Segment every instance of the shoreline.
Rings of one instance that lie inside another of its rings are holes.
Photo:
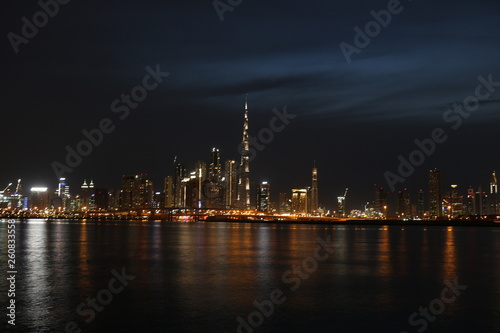
[[[285,225],[295,224],[314,225],[354,226],[412,226],[429,227],[436,226],[459,227],[500,227],[500,222],[495,222],[491,220],[409,220],[365,220],[361,219],[357,220],[348,220],[330,221],[310,219],[311,220],[260,220],[240,219],[236,220],[224,219],[215,219],[184,221],[172,221],[157,219],[85,219],[63,218],[49,218],[51,219],[37,217],[29,218],[19,218],[13,217],[9,218],[5,217],[6,220],[11,219],[22,221],[26,221],[29,219],[42,220],[47,222],[68,221],[72,221],[76,223],[79,221],[104,223],[109,222],[149,222],[172,223],[198,223],[202,222],[209,223],[239,223]]]
[[[426,227],[439,226],[462,227],[473,227],[477,226],[484,227],[500,227],[500,222],[497,223],[489,220],[474,220],[470,221],[452,220],[415,221],[391,220],[360,220],[338,221],[305,220],[289,221],[269,221],[247,220],[228,221],[226,220],[208,220],[203,222],[219,223],[224,222],[248,223],[271,224],[297,224],[320,225],[333,225],[356,226],[419,226]]]

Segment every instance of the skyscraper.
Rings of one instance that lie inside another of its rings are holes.
[[[50,196],[47,187],[35,187],[31,188],[31,193],[29,197],[29,208],[33,210],[42,210],[50,208]]]
[[[242,142],[240,146],[241,158],[239,174],[238,193],[238,198],[239,208],[249,210],[250,208],[250,169],[249,165],[250,159],[250,149],[249,136],[248,129],[249,131],[248,112],[248,104],[245,100],[245,111],[244,116],[243,135]]]
[[[470,185],[467,192],[466,211],[466,215],[470,215],[469,216],[473,215],[477,215],[476,203],[475,194],[474,188],[471,186]]]
[[[290,201],[288,197],[287,193],[280,193],[279,196],[279,213],[282,214],[287,214],[291,213],[291,210]]]
[[[237,162],[234,160],[227,160],[225,164],[225,175],[224,179],[225,185],[225,205],[227,209],[232,209],[237,207],[238,191],[238,177]]]
[[[312,176],[311,197],[311,206],[310,211],[312,215],[317,215],[318,213],[319,204],[318,193],[318,172],[316,166],[315,162],[312,171]]]
[[[211,154],[211,160],[209,168],[209,177],[212,181],[219,182],[221,177],[221,169],[220,154],[220,150],[217,148],[213,148]]]
[[[108,210],[110,206],[109,202],[110,200],[110,193],[108,189],[104,188],[97,188],[94,190],[95,196],[95,209],[98,210]]]
[[[187,169],[185,165],[180,163],[174,163],[174,175],[173,179],[174,193],[174,204],[176,208],[185,208],[185,197],[183,180],[187,177]]]
[[[307,214],[308,210],[308,190],[306,189],[292,189],[292,213],[301,215],[303,214]]]
[[[423,218],[425,214],[424,192],[424,191],[421,188],[417,194],[417,215],[419,218]]]
[[[120,207],[122,210],[145,209],[152,207],[153,195],[153,185],[151,181],[146,178],[148,176],[145,174],[140,174],[138,175],[123,175],[122,182],[121,199],[121,203]]]
[[[500,214],[500,209],[498,201],[498,185],[496,173],[497,172],[493,171],[490,181],[490,214]]]
[[[411,201],[410,194],[409,194],[407,189],[405,187],[403,190],[399,191],[398,196],[398,212],[400,217],[403,218],[411,218],[412,216]]]
[[[442,198],[441,177],[441,173],[439,169],[433,169],[429,171],[429,203],[430,219],[437,219],[442,217]]]
[[[205,189],[204,185],[205,181],[207,178],[207,170],[206,163],[203,161],[198,161],[196,164],[195,176],[197,177],[195,178],[196,184],[196,191],[194,201],[195,199],[195,208],[200,208],[204,207],[203,202]]]
[[[458,185],[451,185],[450,194],[448,201],[451,207],[449,214],[453,218],[463,215],[463,197],[459,195],[459,192]]]
[[[268,182],[263,182],[257,186],[257,210],[260,211],[265,212],[269,212],[270,210],[270,186]]]
[[[66,183],[66,178],[60,178],[59,181],[58,188],[56,192],[56,197],[54,201],[54,206],[63,210],[64,211],[68,210],[70,203],[70,198],[69,187]]]
[[[175,204],[175,189],[174,185],[173,178],[172,176],[167,176],[164,180],[164,208],[173,208]]]
[[[80,195],[81,199],[80,206],[81,204],[81,209],[86,211],[90,210],[90,211],[94,210],[95,206],[95,201],[94,194],[95,196],[94,190],[95,192],[93,180],[88,185],[85,179],[81,187],[81,191]]]
[[[375,191],[375,198],[374,207],[375,211],[381,214],[386,217],[388,208],[388,193],[383,189],[385,188],[380,187],[376,184],[374,185]]]

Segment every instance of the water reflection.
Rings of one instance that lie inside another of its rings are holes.
[[[443,282],[446,279],[450,281],[454,281],[457,276],[457,257],[455,239],[455,235],[457,231],[452,227],[448,227],[444,235],[445,240],[443,248],[443,258],[442,279]]]
[[[38,327],[59,327],[62,320],[76,320],[75,306],[107,285],[111,269],[126,266],[127,272],[138,277],[98,317],[90,331],[107,321],[116,325],[111,331],[140,331],[146,324],[153,331],[171,330],[181,332],[213,331],[228,332],[236,330],[236,318],[255,311],[254,300],[268,300],[271,291],[280,287],[286,294],[287,300],[262,327],[263,332],[294,332],[335,330],[339,332],[369,331],[368,324],[376,322],[381,331],[397,331],[389,323],[406,322],[409,314],[438,296],[444,279],[453,280],[457,275],[471,285],[470,290],[436,321],[449,332],[461,326],[455,322],[479,316],[494,332],[499,330],[500,286],[500,233],[488,230],[434,227],[367,227],[245,224],[231,223],[133,223],[127,224],[71,223],[34,223],[28,222],[19,237],[24,265],[21,297],[30,331],[44,330]],[[300,288],[294,292],[282,279],[283,273],[302,263],[305,258],[313,256],[319,236],[325,241],[330,235],[334,251],[328,260],[318,263],[317,269],[301,281]],[[467,301],[470,297],[483,302],[481,306],[491,310],[478,313]],[[451,318],[456,311],[462,315]]]
[[[49,264],[47,256],[47,251],[42,250],[48,248],[47,237],[47,224],[43,223],[30,223],[29,227],[24,229],[25,235],[18,233],[18,237],[24,237],[23,242],[27,248],[17,252],[22,253],[22,257],[26,264],[22,273],[25,279],[22,291],[19,293],[26,302],[30,306],[30,310],[25,312],[26,319],[29,324],[43,323],[50,312],[50,307],[46,305],[52,303],[49,279],[49,275],[55,273],[48,270]]]

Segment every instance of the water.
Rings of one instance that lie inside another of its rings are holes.
[[[239,318],[249,324],[239,332],[419,332],[500,332],[500,231],[492,228],[320,226],[229,223],[194,223],[126,222],[112,223],[27,220],[16,224],[17,259],[16,332],[64,332],[66,323],[73,321],[83,332],[238,332]],[[450,303],[439,301],[446,282],[455,280],[468,287],[457,296],[449,292],[444,294]],[[4,219],[0,225],[1,240],[1,273],[6,276],[6,236],[7,224]],[[419,314],[413,327],[409,322],[409,316],[432,303],[437,314],[426,321]],[[116,280],[112,286],[117,293],[108,292],[114,269],[119,276],[123,267],[127,275],[134,276],[123,289]],[[98,311],[90,311],[86,304],[87,297],[94,298],[99,294],[106,305]],[[322,249],[315,255],[324,261],[313,260],[319,237],[325,241],[331,237],[331,254]],[[0,281],[2,310],[6,308],[7,281],[3,277]],[[269,317],[258,313],[254,301],[264,305],[263,310]],[[280,302],[271,311],[268,300],[272,298]],[[75,311],[81,303],[87,315],[81,316]],[[293,267],[305,263],[307,271],[300,267],[294,274]],[[4,319],[2,329],[11,329]]]

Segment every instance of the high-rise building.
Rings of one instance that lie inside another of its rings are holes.
[[[475,192],[472,186],[469,186],[467,193],[466,205],[465,206],[466,210],[465,215],[471,216],[473,215],[477,215],[476,200],[475,196]]]
[[[196,163],[195,170],[196,192],[195,197],[195,208],[200,208],[205,207],[207,206],[203,204],[204,194],[206,190],[205,180],[207,180],[207,168],[206,163],[202,161],[199,161]]]
[[[479,215],[487,215],[489,210],[489,196],[486,192],[482,190],[482,186],[479,186],[478,189],[475,194],[475,200],[476,214]]]
[[[211,157],[209,173],[209,177],[212,181],[219,182],[221,177],[221,169],[220,150],[217,148],[213,148],[211,153]]]
[[[95,206],[95,197],[94,199],[95,193],[94,184],[92,180],[91,181],[88,185],[85,179],[81,187],[80,200],[80,209],[83,211],[90,211],[94,210]]]
[[[164,208],[174,208],[175,202],[175,190],[173,178],[172,176],[167,176],[164,180]]]
[[[429,208],[430,218],[437,219],[442,217],[442,202],[443,196],[442,198],[441,177],[441,171],[438,169],[433,169],[429,171]]]
[[[282,214],[290,214],[291,212],[291,207],[290,200],[287,194],[288,193],[280,193],[279,196],[279,213]]]
[[[224,179],[225,187],[225,203],[226,209],[230,209],[237,208],[238,190],[238,173],[237,162],[234,160],[227,160],[225,164],[225,175]]]
[[[174,193],[174,204],[176,208],[185,208],[185,202],[183,180],[188,177],[186,165],[179,163],[174,163],[174,175],[173,179]]]
[[[153,198],[154,193],[153,190],[153,183],[147,179],[147,174],[140,174],[138,175],[123,175],[122,181],[121,200],[121,204],[120,206],[122,210],[145,209],[152,208]]]
[[[58,188],[56,192],[56,196],[54,199],[54,206],[55,206],[59,209],[65,211],[69,210],[71,197],[70,196],[70,190],[69,185],[66,184],[66,178],[60,178],[59,181]]]
[[[313,216],[318,214],[319,205],[318,190],[318,171],[316,167],[316,166],[315,162],[312,171],[312,176],[311,197],[311,203],[310,212]]]
[[[379,213],[386,217],[387,216],[388,204],[388,192],[385,191],[384,188],[380,187],[376,184],[374,185],[375,191],[375,192],[374,210]]]
[[[222,170],[220,154],[220,150],[217,148],[213,148],[211,154],[209,169],[208,178],[203,181],[203,197],[202,199],[204,208],[222,209],[226,207],[225,186],[222,175]]]
[[[499,200],[498,195],[498,183],[496,173],[494,170],[493,172],[490,179],[490,205],[489,214],[495,215],[496,214],[500,214]]]
[[[419,218],[423,218],[425,215],[425,209],[424,192],[421,188],[417,194],[417,209],[416,214]]]
[[[251,206],[250,199],[250,151],[249,132],[248,109],[248,104],[245,100],[245,111],[244,116],[243,135],[242,142],[240,146],[241,158],[239,174],[238,191],[238,204],[240,209],[250,210]]]
[[[459,216],[463,215],[463,197],[459,195],[458,185],[451,185],[450,196],[448,199],[449,206],[451,207],[449,210],[449,214],[451,218],[455,218]]]
[[[109,210],[110,206],[110,199],[111,195],[109,190],[105,188],[95,188],[94,192],[95,194],[95,200],[94,198],[95,204],[95,209],[97,210],[101,210],[105,211]]]
[[[339,217],[345,217],[347,216],[346,199],[348,191],[348,189],[347,187],[343,195],[337,197],[337,211],[336,215]]]
[[[263,182],[257,186],[257,210],[260,211],[265,212],[269,212],[270,210],[270,184],[267,182]]]
[[[50,207],[50,195],[47,187],[33,187],[32,189],[31,187],[31,192],[29,198],[29,209],[34,210],[42,210],[49,209]]]
[[[293,215],[294,214],[303,215],[308,213],[309,209],[308,208],[308,192],[310,192],[306,189],[292,189],[292,201],[291,205]]]
[[[399,191],[398,196],[398,213],[401,218],[408,218],[412,217],[412,212],[411,199],[408,191],[405,187],[403,190]]]

